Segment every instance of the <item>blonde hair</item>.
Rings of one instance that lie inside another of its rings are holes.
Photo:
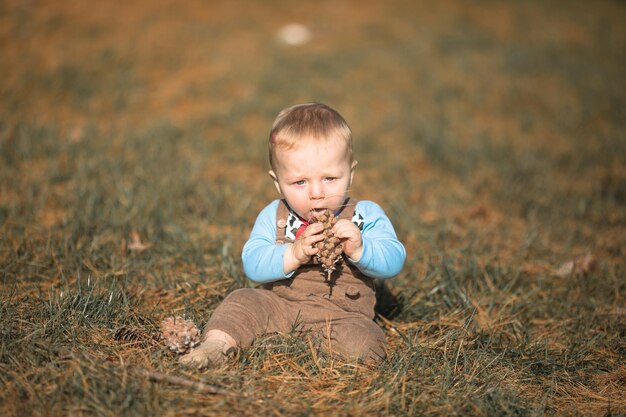
[[[269,159],[271,167],[275,169],[277,149],[286,150],[293,149],[301,138],[325,140],[332,137],[345,143],[347,155],[351,163],[353,162],[352,149],[352,132],[344,118],[335,110],[324,104],[312,102],[296,105],[283,109],[276,118],[272,126],[269,137]]]

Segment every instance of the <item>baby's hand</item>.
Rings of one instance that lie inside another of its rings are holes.
[[[314,246],[325,237],[321,233],[323,229],[323,223],[314,223],[309,225],[298,239],[293,243],[289,245],[285,253],[283,261],[283,269],[286,274],[309,262],[312,256],[318,253],[319,249]]]
[[[357,226],[349,220],[342,219],[337,221],[337,222],[333,228],[334,235],[342,240],[343,252],[353,261],[359,261],[361,257],[363,249],[363,244],[361,232]]]

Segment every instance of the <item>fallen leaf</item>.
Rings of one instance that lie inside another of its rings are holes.
[[[561,277],[565,277],[573,275],[581,275],[586,273],[590,271],[594,266],[596,262],[596,256],[588,254],[575,260],[571,260],[564,263],[553,271],[554,275]]]
[[[136,230],[132,230],[134,231],[131,231],[130,242],[128,245],[128,249],[132,251],[141,252],[151,247],[151,243],[145,243],[145,244],[141,242],[141,238]]]

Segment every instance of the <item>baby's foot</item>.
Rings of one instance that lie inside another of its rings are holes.
[[[207,333],[204,341],[190,352],[180,357],[179,362],[185,365],[199,369],[210,367],[218,367],[225,364],[229,359],[233,357],[236,350],[234,340],[227,334],[223,332],[214,330]]]

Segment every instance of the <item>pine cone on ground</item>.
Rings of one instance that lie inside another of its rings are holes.
[[[325,279],[330,283],[331,274],[335,269],[335,265],[341,260],[342,248],[340,239],[334,235],[332,229],[337,220],[333,213],[328,209],[314,221],[323,223],[324,227],[323,231],[324,239],[316,244],[319,251],[315,258],[321,263],[323,269],[326,274]]]
[[[182,317],[177,316],[175,317],[169,317],[163,320],[160,325],[161,333],[161,338],[169,349],[179,354],[183,354],[186,353],[196,346],[200,344],[200,333],[198,329],[192,321],[183,319]]]

